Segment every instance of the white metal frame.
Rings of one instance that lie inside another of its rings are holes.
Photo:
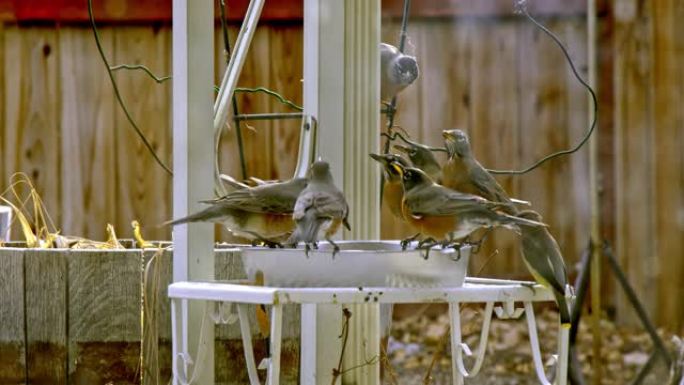
[[[517,318],[525,314],[527,322],[534,364],[539,382],[544,385],[551,385],[544,372],[542,357],[538,341],[536,323],[532,303],[542,301],[554,301],[552,293],[547,289],[531,282],[468,278],[463,287],[442,288],[278,288],[246,285],[235,282],[178,282],[170,285],[168,294],[172,301],[172,320],[180,319],[177,315],[187,311],[189,301],[200,300],[214,302],[237,303],[244,351],[251,385],[260,385],[252,349],[250,325],[247,315],[249,305],[265,304],[271,307],[270,356],[267,360],[267,385],[279,384],[283,304],[301,304],[303,312],[306,305],[340,304],[345,305],[367,303],[369,296],[378,304],[444,302],[449,303],[452,355],[452,370],[455,385],[462,385],[465,378],[471,378],[477,375],[483,365],[492,314],[502,319]],[[475,352],[462,341],[459,309],[461,303],[485,303],[484,320],[479,345]],[[567,385],[569,329],[559,325],[558,354],[553,357],[558,361],[555,385]],[[181,338],[182,325],[174,321],[172,325],[172,339]],[[173,368],[178,373],[178,357],[186,357],[183,363],[192,362],[185,351],[174,357]],[[463,355],[475,357],[475,364],[467,371]],[[316,379],[301,377],[301,385],[316,385]],[[518,309],[515,304],[521,302],[524,306]],[[216,323],[222,317],[212,317]],[[303,328],[303,334],[312,332]],[[184,364],[182,373],[188,373]],[[309,357],[317,352],[308,351]],[[336,336],[340,331],[331,330]],[[501,306],[494,305],[501,302]]]

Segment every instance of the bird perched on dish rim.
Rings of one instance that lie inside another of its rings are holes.
[[[297,198],[307,185],[307,178],[295,178],[288,181],[241,188],[233,191],[219,198],[205,201],[209,206],[203,210],[185,217],[167,222],[166,225],[176,225],[191,222],[210,222],[222,224],[235,235],[243,237],[253,241],[261,241],[272,246],[285,239],[291,234],[295,227],[292,215]]]
[[[383,169],[384,178],[382,202],[387,205],[391,213],[397,218],[404,220],[401,205],[403,193],[402,177],[395,167],[392,167],[392,163],[396,162],[405,167],[409,167],[409,163],[405,159],[398,155],[394,154],[376,154],[370,153],[371,158],[380,163]]]
[[[415,57],[403,54],[395,47],[389,44],[380,43],[381,69],[380,77],[381,83],[381,101],[389,101],[400,92],[414,82],[419,75],[419,69],[417,61]]]
[[[405,219],[421,233],[436,241],[449,242],[465,238],[473,232],[481,228],[498,227],[504,227],[519,233],[518,225],[525,224],[531,226],[547,226],[542,223],[506,214],[502,210],[509,204],[500,202],[493,202],[477,195],[464,193],[450,189],[435,183],[425,172],[416,168],[405,168],[393,162],[393,165],[402,176],[404,195],[402,202],[402,210]]]
[[[321,237],[326,239],[333,247],[333,256],[339,252],[339,247],[332,239],[339,229],[340,225],[344,225],[350,231],[350,226],[348,222],[349,207],[342,192],[335,186],[329,164],[321,159],[313,163],[309,172],[309,180],[306,187],[297,198],[292,216],[296,226],[294,231],[286,243],[295,247],[299,241],[304,243],[307,256],[312,245],[317,249],[317,242]]]

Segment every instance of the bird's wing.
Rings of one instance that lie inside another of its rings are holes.
[[[565,286],[567,282],[563,260],[556,243],[548,232],[543,230],[536,230],[532,233],[526,232],[523,236],[523,253],[525,258],[530,266],[536,273],[550,284],[554,289],[560,293],[565,293]]]
[[[488,172],[476,161],[470,171],[470,178],[473,184],[481,194],[478,194],[490,200],[501,202],[508,202],[510,200],[507,194],[494,177]]]
[[[282,183],[273,183],[234,191],[226,195],[218,200],[225,206],[250,212],[258,213],[279,214],[288,214],[292,213],[297,197],[304,186],[285,182]]]
[[[325,218],[337,218],[341,219],[346,217],[348,211],[346,202],[342,194],[338,192],[337,193],[321,192],[314,195],[314,207],[318,217]]]
[[[409,212],[413,215],[427,215],[446,216],[461,213],[465,210],[480,209],[486,207],[490,202],[483,198],[475,195],[462,193],[439,186],[434,185],[420,190],[417,194],[407,193],[405,201]]]

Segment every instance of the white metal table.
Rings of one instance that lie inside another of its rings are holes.
[[[188,348],[179,343],[186,332],[182,314],[187,313],[189,300],[236,303],[248,373],[251,385],[258,385],[259,381],[252,347],[250,324],[248,318],[248,306],[263,304],[271,307],[270,356],[267,361],[267,385],[279,385],[281,340],[283,304],[341,304],[368,303],[370,297],[373,303],[426,303],[445,302],[449,304],[453,382],[459,385],[464,383],[464,378],[472,378],[479,372],[484,359],[490,323],[494,313],[499,319],[518,318],[525,313],[536,374],[541,384],[551,385],[544,372],[532,302],[553,301],[551,292],[539,285],[530,282],[475,278],[467,278],[463,287],[441,288],[397,288],[393,287],[371,288],[281,288],[254,286],[235,281],[187,282],[177,282],[169,285],[168,294],[171,300],[173,351],[173,371],[176,383],[190,383],[187,379],[188,365],[191,361],[187,354]],[[462,303],[485,303],[484,317],[479,344],[475,352],[461,340],[460,307]],[[563,385],[567,384],[569,329],[559,325],[558,354],[553,357],[558,361],[555,384]],[[474,365],[467,370],[463,355],[475,357]],[[302,379],[302,384],[315,385],[311,380]],[[517,307],[515,303],[522,303],[523,307]]]

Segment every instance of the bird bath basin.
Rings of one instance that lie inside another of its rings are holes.
[[[263,273],[265,285],[275,287],[436,287],[440,286],[459,287],[463,285],[469,260],[470,247],[463,247],[459,252],[452,249],[443,250],[439,247],[431,248],[428,259],[424,258],[425,250],[413,250],[415,243],[403,252],[398,241],[337,241],[341,251],[333,258],[331,245],[326,242],[320,242],[318,250],[310,250],[308,258],[301,245],[296,249],[289,248],[281,249],[250,247],[242,250],[242,260],[248,278],[253,281],[259,271]]]

